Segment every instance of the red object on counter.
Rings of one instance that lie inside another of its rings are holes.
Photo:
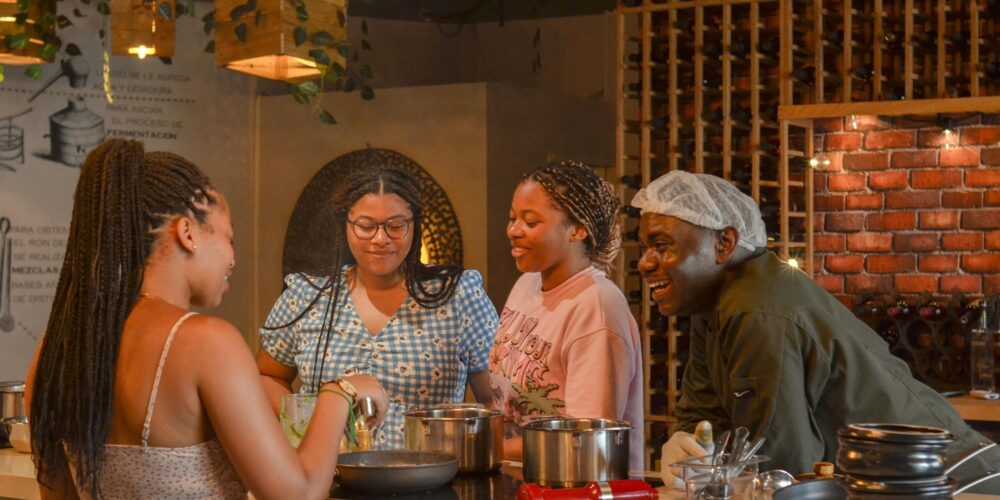
[[[521,486],[518,493],[517,500],[571,500],[642,499],[655,500],[659,498],[659,494],[650,484],[640,480],[613,480],[604,482],[591,482],[580,488],[572,488],[556,489],[541,486],[535,483],[526,483]]]

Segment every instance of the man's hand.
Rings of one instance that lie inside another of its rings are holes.
[[[683,490],[685,486],[683,480],[679,477],[681,472],[679,467],[670,467],[671,464],[691,458],[697,458],[707,455],[706,450],[699,445],[692,434],[686,432],[676,431],[662,447],[661,452],[661,476],[665,487]]]

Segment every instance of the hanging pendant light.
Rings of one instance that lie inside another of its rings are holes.
[[[216,22],[215,55],[217,65],[259,77],[296,83],[316,78],[321,74],[309,51],[324,47],[331,64],[336,63],[346,67],[345,60],[335,47],[346,42],[346,22],[347,0],[215,0],[215,18]],[[319,46],[313,43],[319,33],[323,35]]]
[[[26,65],[49,62],[54,60],[56,46],[52,46],[52,50],[46,50],[46,34],[54,36],[56,23],[55,18],[54,3],[46,1],[33,1],[27,2],[27,11],[18,11],[17,0],[0,0],[0,64],[9,65]],[[51,18],[45,24],[46,28],[42,29],[43,33],[39,33],[38,26],[42,26],[42,21],[47,17]]]
[[[142,59],[147,56],[170,57],[174,56],[175,36],[175,0],[110,0],[111,17],[111,53],[115,55],[131,55]]]

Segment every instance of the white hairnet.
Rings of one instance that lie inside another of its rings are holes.
[[[647,186],[639,191],[631,201],[631,205],[640,209],[642,213],[651,213],[672,216],[698,226],[714,230],[731,227],[737,230],[739,237],[737,244],[751,251],[765,247],[767,242],[765,228],[758,206],[753,199],[740,191],[728,181],[716,176],[705,174],[695,174],[680,170],[674,170],[654,180]]]

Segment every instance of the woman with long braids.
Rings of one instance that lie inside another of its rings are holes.
[[[75,195],[67,249],[45,337],[33,361],[27,393],[33,451],[42,498],[246,498],[248,488],[256,498],[325,498],[331,485],[340,441],[355,394],[374,398],[378,410],[372,426],[383,416],[389,400],[376,380],[363,375],[321,384],[311,424],[297,450],[293,449],[274,417],[258,377],[250,351],[236,327],[221,319],[188,311],[192,307],[214,307],[220,303],[235,265],[229,207],[224,197],[193,163],[167,152],[145,152],[140,142],[112,139],[98,146],[83,163]]]
[[[531,415],[562,414],[577,417],[624,419],[631,423],[630,468],[642,470],[642,364],[637,324],[620,289],[606,275],[621,245],[619,202],[610,185],[601,179],[589,166],[576,162],[562,162],[540,167],[526,176],[514,191],[506,232],[512,247],[511,253],[522,275],[512,289],[505,304],[490,357],[491,382],[496,407],[505,413],[505,455],[512,460],[522,459],[521,424]]]
[[[377,377],[390,395],[390,404],[385,423],[371,436],[373,449],[398,449],[403,447],[403,413],[409,409],[464,400],[467,380],[480,403],[491,400],[487,359],[497,323],[497,314],[482,287],[481,274],[453,266],[427,266],[420,262],[423,211],[417,182],[403,170],[375,164],[350,171],[333,195],[333,226],[335,233],[330,266],[320,277],[296,272],[285,277],[286,287],[261,330],[257,364],[273,404],[289,390],[297,374],[303,383],[300,391],[312,392],[322,380],[364,373]]]

